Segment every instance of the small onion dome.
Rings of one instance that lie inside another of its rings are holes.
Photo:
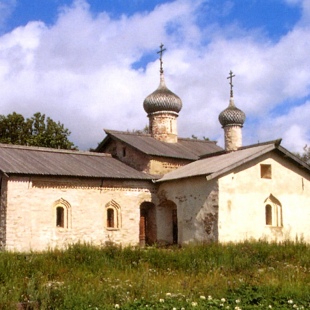
[[[242,127],[245,121],[246,117],[244,112],[239,109],[235,106],[233,98],[231,96],[229,106],[219,114],[219,121],[223,127],[227,126],[238,125]]]
[[[180,98],[166,87],[163,74],[161,74],[160,79],[160,84],[158,88],[151,94],[145,98],[143,105],[144,109],[148,114],[156,112],[165,111],[170,111],[178,113],[181,110],[182,106],[182,102]]]

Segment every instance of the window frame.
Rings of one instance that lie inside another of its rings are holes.
[[[63,230],[67,230],[71,228],[71,207],[70,203],[62,198],[54,202],[53,208],[54,218],[53,216],[54,225],[56,229]],[[59,222],[61,222],[61,225],[58,225]],[[61,217],[63,218],[59,218],[59,216]]]
[[[105,225],[104,225],[107,230],[119,230],[121,227],[121,210],[120,205],[113,200],[112,200],[105,205],[104,220]],[[111,218],[111,214],[112,216],[114,218]]]
[[[260,164],[260,178],[263,179],[272,179],[272,165],[270,164]]]
[[[265,225],[268,227],[283,227],[283,219],[282,206],[280,202],[271,193],[270,195],[265,201]],[[267,221],[268,217],[271,220]]]

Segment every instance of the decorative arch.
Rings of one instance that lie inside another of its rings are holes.
[[[282,210],[282,206],[281,202],[273,195],[271,194],[265,199],[264,203],[265,207],[265,224],[268,226],[278,227],[282,227],[283,225]]]
[[[62,198],[58,199],[60,200],[55,201],[53,205],[54,221],[55,226],[58,228],[68,229],[71,228],[71,206],[69,202]]]
[[[158,208],[159,210],[159,215],[158,224],[160,231],[158,231],[158,238],[160,242],[164,241],[162,242],[169,244],[178,244],[179,242],[178,223],[178,213],[177,206],[173,201],[169,200],[166,200],[161,203],[160,204]]]
[[[104,217],[105,226],[106,228],[111,230],[120,229],[121,227],[121,208],[119,204],[114,200],[112,200],[105,205],[105,210],[104,214],[105,218]]]

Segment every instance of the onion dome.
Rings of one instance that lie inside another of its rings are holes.
[[[219,122],[221,123],[222,127],[229,126],[237,125],[242,127],[245,121],[246,116],[244,112],[236,107],[234,103],[234,100],[231,96],[229,106],[219,114]]]
[[[165,111],[169,111],[178,113],[181,110],[182,106],[182,102],[180,98],[178,96],[168,89],[165,83],[164,77],[163,73],[161,73],[160,78],[160,83],[159,87],[155,91],[145,98],[143,105],[144,109],[148,114],[156,112]]]
[[[235,76],[231,70],[227,79],[230,79],[230,99],[229,106],[219,114],[219,122],[221,123],[222,127],[228,126],[232,126],[236,125],[242,127],[244,123],[246,118],[245,113],[236,107],[234,103],[233,92],[233,87],[232,78]]]

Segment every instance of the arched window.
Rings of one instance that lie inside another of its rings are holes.
[[[277,227],[281,227],[283,226],[282,217],[282,206],[279,200],[275,198],[271,193],[268,198],[265,201],[265,224],[269,226]]]
[[[62,198],[61,198],[54,203],[54,208],[53,206],[54,212],[54,222],[56,227],[60,228],[64,228],[66,229],[71,228],[71,207],[69,203],[65,200]]]
[[[107,208],[107,227],[110,228],[114,228],[114,209],[112,208]]]
[[[266,224],[267,225],[272,225],[272,208],[270,204],[267,204],[265,207]]]
[[[121,221],[120,206],[113,200],[112,199],[105,207],[105,218],[106,228],[109,229],[119,229],[121,226]]]
[[[60,206],[57,206],[56,211],[56,226],[59,227],[65,228],[64,227],[64,216],[65,212],[64,211],[64,207]]]

